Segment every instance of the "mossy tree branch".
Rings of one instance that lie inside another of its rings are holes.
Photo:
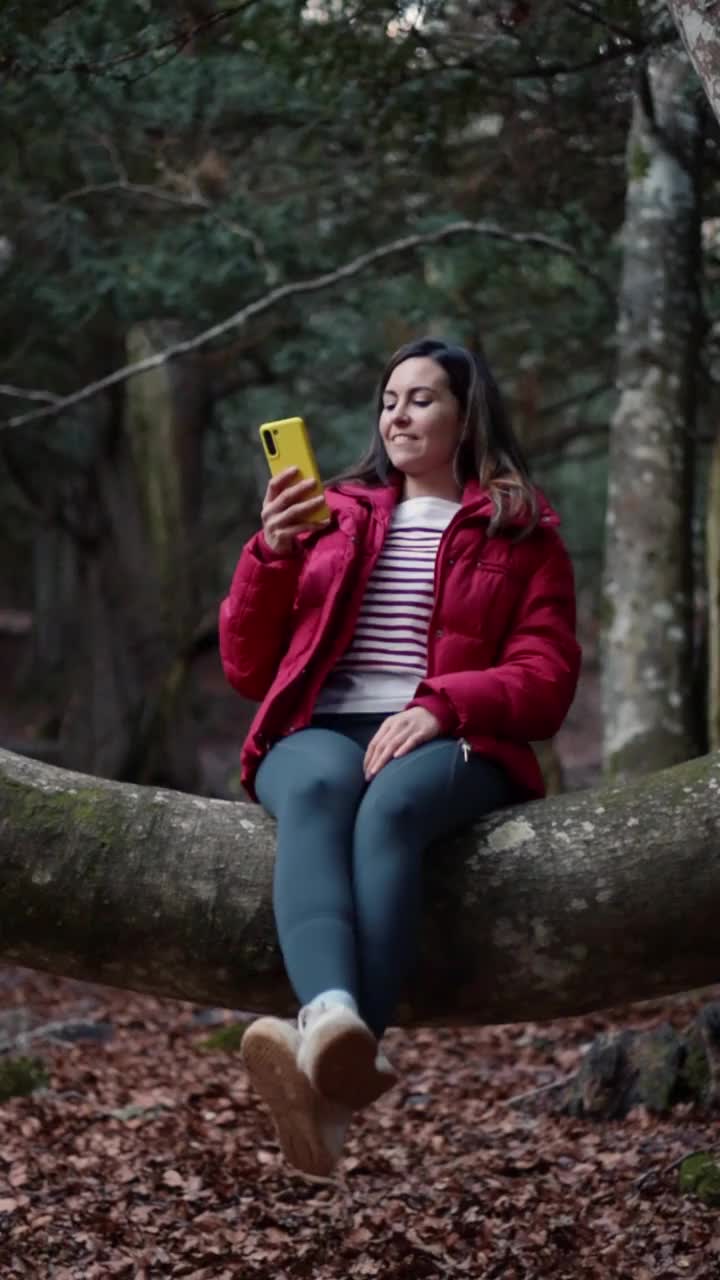
[[[627,785],[570,794],[504,811],[430,851],[420,971],[402,1013],[402,1021],[473,1023],[552,1018],[717,982],[720,965],[720,754],[712,754]],[[170,997],[235,1008],[287,1012],[294,1006],[274,939],[270,896],[275,825],[258,806],[128,785],[72,773],[0,750],[0,957],[1,961]]]

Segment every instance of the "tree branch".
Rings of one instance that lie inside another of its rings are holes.
[[[187,30],[177,32],[171,37],[157,45],[146,45],[133,48],[102,63],[75,62],[44,65],[37,63],[30,67],[19,66],[11,52],[4,52],[0,58],[0,69],[8,74],[59,74],[72,73],[85,76],[107,73],[119,66],[171,48],[171,54],[151,69],[156,70],[178,55],[194,38],[218,24],[243,12],[254,5],[258,0],[244,0],[244,2],[211,15]]]
[[[38,401],[50,404],[56,404],[60,402],[61,396],[49,392],[25,389],[7,384],[0,384],[0,395],[32,401]]]
[[[552,416],[579,403],[587,401],[614,389],[614,381],[604,381],[589,388],[572,394],[558,401],[541,407],[538,412],[539,417]]]
[[[713,754],[625,785],[574,793],[501,811],[429,851],[419,969],[400,1020],[475,1023],[554,1018],[686,990],[716,982],[720,960],[720,754]],[[208,1005],[289,1013],[293,1003],[275,940],[271,906],[275,824],[260,807],[117,783],[58,769],[0,751],[0,961]]]
[[[443,49],[449,52],[452,61],[444,60],[438,56],[436,40],[416,33],[415,42],[432,61],[430,65],[409,75],[402,83],[424,79],[439,72],[466,71],[476,75],[488,75],[487,46],[487,36],[475,36],[471,31],[463,31],[462,36],[454,40],[444,37],[442,43]],[[645,47],[644,42],[631,36],[618,34],[607,46],[581,62],[575,63],[558,60],[544,63],[532,62],[513,68],[504,68],[499,75],[508,80],[539,79],[579,73],[633,54]],[[466,51],[473,44],[480,46],[478,57],[467,56]],[[590,17],[587,13],[581,13],[584,18]]]
[[[597,5],[581,0],[566,0],[566,6],[569,10],[582,18],[599,25],[609,32],[616,38],[626,41],[631,46],[636,48],[643,47],[644,43],[635,33],[620,25],[599,9]]]
[[[607,439],[610,425],[606,424],[576,424],[542,436],[525,449],[528,457],[534,460],[563,449],[569,444],[581,439],[586,440],[598,437]]]
[[[226,319],[192,338],[175,344],[165,350],[132,365],[128,365],[45,408],[16,416],[0,423],[0,431],[12,429],[56,416],[73,406],[87,400],[110,387],[206,345],[231,330],[245,325],[252,319],[290,298],[320,291],[357,275],[387,258],[463,235],[477,234],[509,243],[523,244],[555,253],[572,260],[580,273],[591,279],[614,306],[614,295],[604,277],[580,257],[570,245],[541,233],[524,233],[508,231],[494,224],[460,220],[432,232],[411,234],[364,253],[341,267],[304,281],[279,286]]]

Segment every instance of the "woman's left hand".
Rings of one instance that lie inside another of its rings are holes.
[[[364,759],[364,768],[365,776],[368,781],[387,763],[393,758],[406,754],[424,742],[429,741],[438,736],[441,731],[440,721],[429,711],[419,705],[390,716],[383,722],[368,746]]]

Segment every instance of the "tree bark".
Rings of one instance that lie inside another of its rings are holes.
[[[701,317],[699,282],[700,257],[698,179],[702,149],[702,128],[695,77],[683,51],[672,49],[653,55],[636,94],[628,148],[628,181],[619,326],[619,402],[611,424],[605,574],[605,624],[603,678],[604,762],[607,775],[619,780],[659,769],[692,756],[696,750],[692,667],[691,472],[696,373]]]
[[[684,44],[702,84],[716,118],[720,121],[720,43],[719,6],[716,0],[668,0],[668,7],[676,22]]]
[[[61,725],[63,761],[72,768],[107,777],[157,782],[193,792],[199,783],[196,731],[190,709],[187,652],[197,620],[198,586],[203,567],[197,537],[201,492],[203,435],[210,421],[210,393],[201,366],[190,358],[150,370],[130,381],[99,441],[92,468],[88,502],[95,507],[96,536],[75,542],[75,587],[62,644],[65,673]],[[178,333],[170,322],[146,323],[129,331],[126,350],[131,359],[142,359]]]
[[[708,744],[711,750],[720,749],[720,438],[712,448],[708,477],[706,521],[707,627],[707,728]]]
[[[716,981],[720,963],[720,755],[709,755],[628,785],[570,794],[500,812],[429,852],[420,962],[398,1020],[404,1022],[474,1023],[553,1018],[701,986]],[[207,799],[74,774],[0,751],[0,960],[131,989],[225,1007],[286,1012],[294,1006],[275,941],[271,904],[274,823],[259,806]]]

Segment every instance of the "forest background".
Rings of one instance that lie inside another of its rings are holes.
[[[34,726],[38,754],[88,772],[232,794],[231,772],[198,760],[198,731],[209,731],[218,690],[198,689],[192,668],[199,651],[215,646],[215,613],[243,541],[257,526],[265,472],[255,433],[259,421],[301,412],[309,424],[324,475],[333,473],[365,449],[378,373],[390,350],[427,331],[486,348],[539,482],[560,510],[578,576],[589,664],[594,665],[593,622],[600,614],[609,427],[617,397],[617,300],[626,194],[626,147],[634,91],[648,52],[678,38],[665,7],[610,6],[514,7],[246,4],[229,9],[84,3],[42,26],[39,10],[6,9],[3,256],[3,405],[12,427],[0,431],[0,488],[3,516],[0,578],[9,631],[33,620],[28,642],[5,640],[20,662],[4,697]],[[407,234],[431,239],[414,250],[396,251],[322,288],[285,297],[177,361],[43,418],[33,400],[68,395],[121,367],[214,326],[275,290],[333,273]],[[431,242],[462,222],[483,225]],[[704,410],[712,414],[712,384],[704,378]],[[712,189],[714,138],[705,160]],[[231,731],[236,744],[245,723],[234,718]]]
[[[537,479],[559,511],[576,570],[585,661],[578,701],[554,749],[542,748],[551,789],[633,779],[717,747],[717,580],[720,174],[717,125],[667,5],[633,0],[414,4],[245,0],[241,3],[44,2],[5,5],[0,18],[3,94],[0,331],[0,745],[22,755],[108,779],[166,785],[194,794],[238,799],[237,752],[252,709],[222,684],[217,657],[216,610],[243,542],[257,526],[266,476],[255,427],[265,419],[303,413],[326,476],[359,455],[370,432],[374,384],[388,352],[425,332],[485,348]],[[524,1263],[483,1243],[496,1275],[531,1274],[533,1249],[559,1265],[577,1248],[591,1256],[602,1230],[609,1245],[620,1221],[597,1190],[606,1223],[584,1235],[540,1222]],[[14,1005],[112,1007],[115,1026],[133,1019],[99,989],[40,988],[20,971],[5,971]],[[652,1253],[650,1215],[633,1238],[634,1275],[676,1275],[701,1216]],[[456,1046],[436,1038],[426,1059],[440,1078],[452,1071]],[[458,1255],[412,1248],[447,1274],[463,1274],[462,1227]],[[9,1217],[36,1205],[30,1175],[16,1175]],[[135,1024],[171,1021],[175,1038],[188,1017],[142,1007]],[[355,1243],[367,1262],[386,1227],[377,1204],[375,1230]],[[53,1218],[56,1265],[69,1261],[60,1218]],[[118,1241],[97,1267],[125,1264]],[[12,1262],[23,1272],[22,1226]],[[536,1170],[519,1156],[511,1178]],[[558,1212],[561,1184],[545,1187]],[[74,1159],[97,1159],[80,1141]],[[704,1248],[715,1238],[702,1217]]]

